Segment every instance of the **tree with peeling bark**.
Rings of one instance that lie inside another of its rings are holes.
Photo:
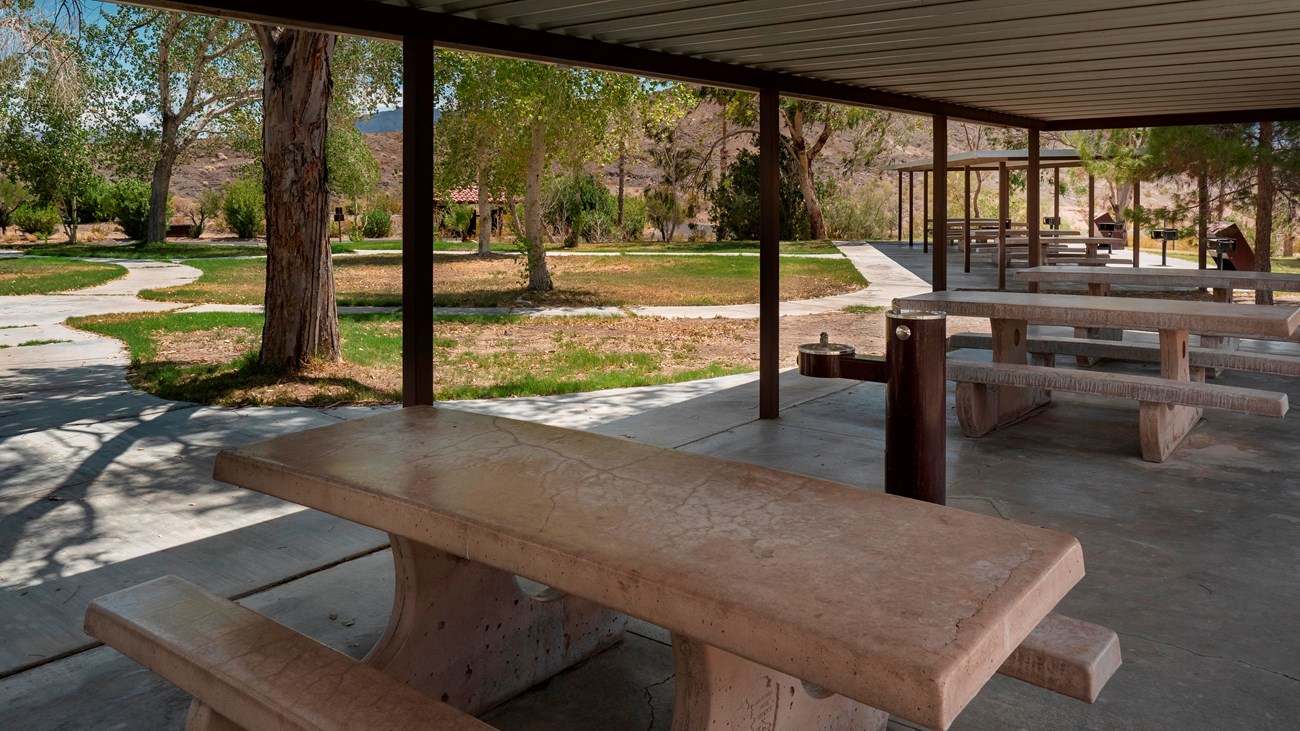
[[[326,149],[333,84],[331,64],[338,40],[335,35],[256,24],[253,29],[263,56],[263,141],[262,164],[267,216],[267,271],[264,324],[258,364],[272,370],[296,372],[315,360],[338,361],[341,355],[330,246],[328,240],[329,196]]]
[[[104,22],[87,27],[84,42],[90,66],[96,69],[94,89],[107,126],[120,140],[148,139],[153,157],[147,236],[151,242],[164,240],[168,225],[168,197],[173,170],[198,142],[211,135],[228,136],[247,116],[237,113],[261,100],[257,57],[258,45],[248,24],[206,16],[118,6],[104,15]]]

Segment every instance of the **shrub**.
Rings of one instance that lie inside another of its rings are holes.
[[[474,208],[465,204],[452,204],[447,207],[443,214],[442,223],[445,228],[461,239],[465,239],[474,219]]]
[[[42,206],[24,205],[14,212],[12,217],[14,225],[18,226],[21,231],[37,237],[48,243],[49,238],[54,234],[62,222],[61,216],[53,206]]]
[[[372,239],[388,237],[392,231],[392,217],[388,212],[380,209],[370,209],[363,215],[361,227],[364,237]]]
[[[189,234],[191,238],[199,238],[205,233],[207,222],[215,217],[221,212],[224,202],[224,197],[221,191],[216,189],[210,189],[201,193],[197,202],[193,202],[187,216],[190,221]]]
[[[114,186],[107,181],[104,177],[96,175],[88,180],[86,186],[78,193],[77,208],[77,216],[79,224],[87,224],[108,222],[115,220]]]
[[[249,178],[242,178],[227,185],[223,195],[222,210],[228,227],[241,239],[251,239],[263,232],[265,223],[265,204],[262,186],[259,181]]]
[[[866,184],[844,188],[833,183],[826,185],[821,194],[824,219],[828,236],[834,239],[866,240],[888,238],[894,220],[891,191],[878,184]]]
[[[115,220],[121,225],[127,237],[139,242],[144,242],[147,237],[147,223],[151,190],[150,185],[142,180],[134,179],[125,179],[118,182],[113,186],[111,198]]]
[[[755,152],[741,150],[717,185],[709,193],[715,232],[718,240],[755,240],[759,235],[759,157]],[[798,164],[793,154],[783,144],[780,148],[780,238],[784,240],[806,239],[810,231],[808,215],[799,186]]]
[[[574,246],[579,240],[592,241],[602,239],[601,233],[608,233],[611,227],[608,222],[616,220],[616,198],[592,175],[584,173],[575,173],[557,176],[548,180],[543,193],[543,220],[564,242],[566,246]]]
[[[619,233],[621,238],[630,241],[637,241],[641,239],[647,224],[647,212],[644,198],[637,196],[625,195],[624,202],[623,223]]]

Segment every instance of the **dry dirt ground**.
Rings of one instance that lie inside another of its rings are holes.
[[[579,379],[588,374],[562,354],[586,349],[604,354],[651,354],[658,365],[649,374],[661,380],[714,365],[733,373],[758,369],[758,320],[713,319],[603,318],[540,318],[498,323],[440,322],[436,324],[435,372],[439,391],[486,387],[525,375]],[[396,399],[400,393],[400,364],[393,355],[392,361],[365,365],[350,363],[316,365],[306,378],[271,384],[259,383],[225,394],[222,404],[303,403],[326,400],[355,401],[357,391],[343,384],[355,383],[378,395],[378,400]],[[794,366],[798,344],[816,342],[823,331],[828,333],[832,341],[853,344],[861,354],[883,352],[883,313],[873,312],[784,317],[781,321],[781,366]],[[257,345],[257,332],[236,328],[222,328],[204,331],[166,334],[157,341],[157,360],[188,365],[230,363]],[[951,331],[988,329],[985,321],[954,318],[948,323]],[[400,322],[387,321],[372,326],[396,339],[400,336]]]

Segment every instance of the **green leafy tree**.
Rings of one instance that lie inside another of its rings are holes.
[[[235,113],[261,100],[257,43],[248,24],[209,16],[118,6],[104,14],[103,23],[87,25],[84,41],[88,64],[96,69],[91,87],[104,114],[109,137],[122,145],[147,139],[153,158],[150,207],[146,237],[152,241],[164,240],[169,222],[167,218],[168,196],[174,166],[201,140],[212,134],[231,135],[241,118]]]
[[[330,192],[337,197],[350,200],[352,209],[357,217],[361,215],[359,200],[373,192],[379,182],[381,175],[379,164],[369,146],[348,115],[339,113],[332,119],[326,142],[327,182]]]
[[[40,202],[58,207],[65,232],[71,242],[76,242],[79,220],[78,204],[83,194],[95,180],[90,132],[84,121],[83,109],[79,100],[64,97],[57,85],[58,81],[47,73],[35,73],[28,80],[17,103],[17,113],[8,114],[4,129],[0,136],[0,156],[7,175],[18,178]]]
[[[709,194],[711,213],[718,240],[756,240],[759,236],[759,154],[746,150],[741,150],[730,167]],[[798,182],[797,162],[788,147],[782,145],[780,155],[781,172],[779,192],[780,238],[786,240],[807,238],[810,228],[807,211]]]
[[[27,190],[18,182],[8,178],[0,179],[0,234],[7,234],[12,222],[15,211],[32,199]]]
[[[502,192],[513,212],[520,189],[524,198],[523,228],[518,228],[519,215],[511,218],[520,247],[526,254],[529,290],[546,291],[554,288],[545,259],[544,196],[543,184],[546,172],[553,166],[578,173],[587,163],[611,158],[609,131],[615,117],[624,112],[648,82],[634,77],[510,59],[444,54],[440,59],[448,94],[439,123],[440,188],[478,184],[480,216],[488,221],[488,194]],[[487,240],[480,238],[480,252],[487,251]]]
[[[438,152],[437,187],[442,191],[473,185],[478,191],[477,209],[480,220],[491,221],[491,199],[514,200],[521,194],[528,151],[521,120],[516,114],[509,97],[501,92],[501,77],[514,71],[519,62],[507,62],[493,57],[450,51],[439,51],[437,57],[438,74],[445,80],[444,88],[449,92],[442,104],[435,140]],[[478,256],[485,257],[491,253],[491,226],[479,226],[478,231]]]

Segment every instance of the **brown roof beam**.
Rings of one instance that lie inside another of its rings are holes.
[[[1191,126],[1196,125],[1253,123],[1263,121],[1289,121],[1300,120],[1300,107],[1266,109],[1179,113],[1070,119],[1047,121],[1045,131],[1061,131],[1149,127]]]
[[[371,1],[321,0],[306,3],[283,0],[210,0],[206,2],[179,2],[175,0],[131,0],[132,4],[362,36],[394,41],[411,32],[429,33],[440,47],[549,62],[561,63],[679,81],[754,91],[765,87],[778,89],[785,96],[928,115],[943,114],[955,119],[998,126],[1046,129],[1043,120],[981,108],[872,89],[859,86],[597,41]]]

